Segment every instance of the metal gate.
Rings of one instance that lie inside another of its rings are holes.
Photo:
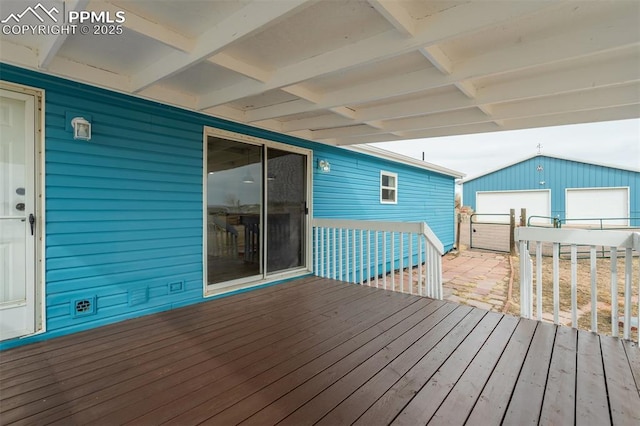
[[[472,214],[470,217],[470,248],[482,249],[503,252],[510,252],[510,214]]]

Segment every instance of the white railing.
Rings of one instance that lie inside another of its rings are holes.
[[[441,242],[426,223],[418,223],[330,219],[313,219],[313,254],[314,275],[401,292],[442,299],[442,262],[441,257],[444,253],[444,248]]]
[[[639,340],[637,331],[640,321],[640,301],[636,302],[638,315],[633,315],[634,303],[634,294],[640,293],[640,267],[636,272],[638,279],[634,284],[634,259],[640,252],[640,232],[616,230],[553,229],[549,228],[521,227],[515,230],[515,240],[519,242],[520,258],[520,291],[521,315],[526,318],[534,318],[534,283],[535,291],[536,319],[543,319],[543,288],[552,285],[553,322],[560,325],[560,245],[570,245],[570,325],[577,328],[578,320],[578,246],[590,246],[589,266],[590,328],[594,331],[598,331],[598,292],[596,247],[604,247],[610,251],[609,279],[607,285],[611,303],[611,334],[617,337],[619,333],[620,314],[619,309],[620,296],[619,292],[618,255],[620,251],[624,252],[624,280],[622,300],[623,339],[633,339],[632,327],[636,328],[635,340]],[[552,256],[552,279],[550,283],[543,281],[543,262],[542,247],[544,243],[553,245]],[[532,259],[529,249],[533,250],[535,245],[535,276]]]

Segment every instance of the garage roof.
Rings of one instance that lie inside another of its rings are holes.
[[[640,117],[640,2],[623,0],[605,2],[545,1],[304,0],[252,1],[180,1],[166,0],[110,1],[68,0],[64,6],[60,0],[25,1],[2,0],[0,8],[3,30],[0,40],[1,61],[220,117],[324,143],[346,145]],[[45,11],[67,20],[69,12],[85,10],[113,19],[123,12],[122,34],[104,35],[111,27],[90,24],[88,34],[55,34],[5,34],[4,26],[36,22],[32,12]]]
[[[531,159],[538,157],[544,157],[592,165],[634,172],[640,173],[640,169],[632,168],[589,161],[589,162],[583,160],[555,155],[543,154],[534,154],[499,167],[495,168],[483,173],[463,180],[459,182],[463,184],[479,178],[507,168]]]

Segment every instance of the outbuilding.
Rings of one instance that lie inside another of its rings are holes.
[[[500,220],[512,209],[518,212],[525,207],[532,223],[550,223],[554,218],[565,224],[604,227],[640,226],[640,170],[594,163],[547,154],[537,154],[469,179],[463,180],[463,204],[470,206],[479,215],[492,220]]]

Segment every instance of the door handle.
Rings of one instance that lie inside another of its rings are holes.
[[[29,221],[31,233],[32,237],[34,235],[35,225],[36,220],[34,215],[30,213],[29,217]]]

